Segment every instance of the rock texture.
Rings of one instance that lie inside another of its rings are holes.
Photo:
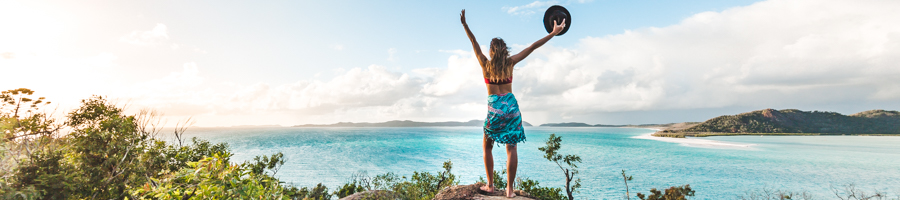
[[[390,191],[380,190],[370,190],[368,191],[355,193],[355,194],[338,199],[340,200],[370,200],[393,199],[394,194]]]
[[[537,199],[519,189],[514,192],[518,195],[513,198],[508,198],[504,195],[505,191],[498,188],[492,193],[488,193],[484,192],[479,189],[485,183],[477,183],[470,185],[461,185],[444,188],[435,196],[434,200],[535,200]]]

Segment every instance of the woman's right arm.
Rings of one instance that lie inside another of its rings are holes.
[[[535,50],[547,42],[553,37],[560,33],[565,27],[565,19],[563,19],[558,25],[556,21],[553,21],[554,25],[553,29],[550,34],[540,39],[524,49],[519,53],[510,57],[514,65],[515,64],[523,60]]]
[[[461,22],[473,46],[476,57],[480,64],[482,68],[484,67],[486,62],[487,62],[487,59],[482,52],[478,43],[474,35],[471,31],[467,25],[465,17],[465,12],[464,8],[461,12],[460,16],[461,18]]]

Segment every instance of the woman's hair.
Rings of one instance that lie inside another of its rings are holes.
[[[509,52],[505,42],[501,38],[497,37],[492,39],[490,46],[490,61],[486,64],[484,74],[485,78],[486,78],[492,82],[498,82],[512,76],[513,67],[509,60]]]

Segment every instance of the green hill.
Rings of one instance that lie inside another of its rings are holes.
[[[734,115],[721,116],[711,119],[692,127],[681,130],[664,132],[685,133],[713,132],[718,133],[810,133],[833,134],[900,134],[900,112],[896,111],[874,110],[866,111],[850,115],[844,115],[834,112],[812,111],[803,111],[795,109],[775,110],[771,108]]]

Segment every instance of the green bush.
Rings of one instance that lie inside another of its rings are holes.
[[[459,182],[454,174],[451,173],[452,166],[452,162],[449,160],[443,163],[444,171],[433,174],[426,172],[421,172],[415,171],[408,182],[404,176],[403,180],[393,186],[392,191],[399,195],[403,199],[420,199],[424,200],[431,199],[442,189],[446,187],[457,185]]]
[[[531,180],[527,177],[523,177],[519,179],[517,186],[519,189],[539,199],[544,200],[564,200],[568,197],[562,194],[562,189],[559,188],[543,187],[540,186],[538,181]]]
[[[507,184],[506,180],[504,178],[506,174],[506,171],[504,170],[499,171],[495,170],[492,174],[492,181],[494,186],[500,188],[505,188]],[[481,182],[485,183],[487,182],[484,177],[479,176],[479,180],[476,182]]]
[[[133,196],[144,199],[288,199],[292,196],[286,195],[286,190],[277,179],[260,174],[254,174],[251,168],[241,165],[232,164],[227,161],[230,155],[217,154],[212,157],[207,157],[197,162],[188,162],[189,167],[167,175],[159,179],[153,179],[132,192]]]
[[[347,183],[337,188],[334,195],[338,197],[338,198],[342,198],[356,193],[358,192],[362,192],[367,191],[367,189],[361,185],[358,185],[360,184],[353,182],[355,183]]]
[[[391,172],[383,174],[370,178],[363,176],[358,176],[352,179],[339,188],[334,194],[340,198],[351,195],[355,193],[370,190],[382,190],[391,191],[390,195],[386,196],[378,197],[378,199],[385,199],[426,200],[433,199],[436,194],[442,189],[451,186],[458,185],[457,176],[451,173],[453,163],[449,160],[443,163],[443,167],[444,171],[434,173],[414,171],[412,177],[400,176]]]
[[[657,188],[652,188],[649,195],[645,195],[641,193],[637,193],[637,196],[642,200],[686,200],[686,197],[690,196],[694,196],[695,191],[690,188],[689,184],[687,185],[679,186],[677,187],[673,186],[667,189],[663,192],[656,189]]]
[[[259,157],[241,164],[231,164],[227,144],[214,144],[193,137],[190,144],[184,145],[179,133],[183,133],[183,128],[176,131],[177,144],[169,144],[154,137],[159,131],[154,128],[148,128],[151,115],[128,115],[119,107],[98,96],[83,100],[80,107],[68,113],[65,123],[56,123],[51,116],[41,113],[39,105],[45,105],[44,98],[33,98],[31,90],[21,88],[0,93],[0,160],[0,198],[5,199],[209,199],[328,199],[333,198],[326,187],[320,184],[312,189],[295,187],[284,184],[274,177],[284,160],[282,153]],[[72,129],[68,135],[58,135],[61,128]]]

